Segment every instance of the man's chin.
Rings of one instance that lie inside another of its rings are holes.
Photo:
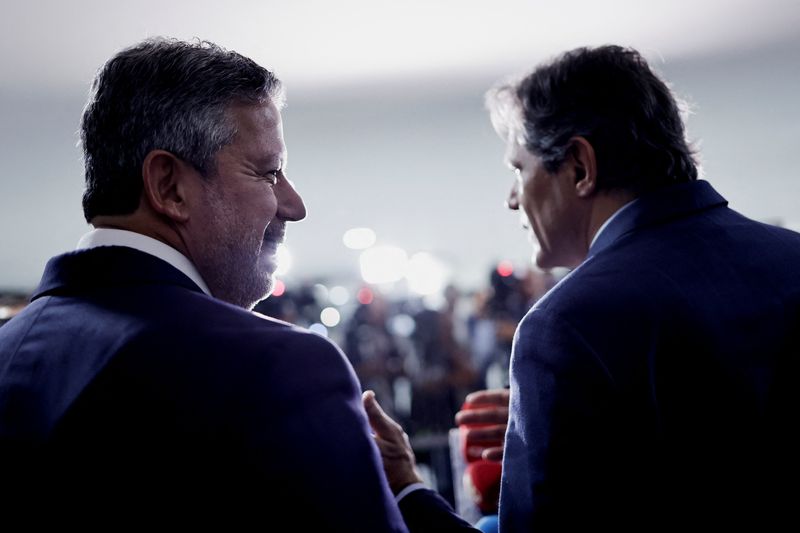
[[[544,250],[542,248],[539,242],[531,232],[529,235],[529,241],[532,247],[531,254],[531,260],[534,265],[541,269],[550,268],[544,266],[549,260],[549,254]]]
[[[262,256],[259,261],[258,266],[258,275],[263,292],[263,296],[259,297],[259,301],[267,298],[272,294],[275,284],[275,273],[277,269],[277,262],[274,256]]]
[[[241,301],[239,305],[244,308],[251,309],[261,301],[267,298],[272,293],[275,282],[274,273],[277,267],[274,257],[261,256],[256,264],[247,277],[242,279],[240,286]]]
[[[542,248],[536,244],[533,251],[533,262],[539,269],[546,270],[562,266],[554,255],[548,250]]]
[[[271,296],[275,287],[275,280],[274,275],[270,274],[266,276],[265,282],[265,286],[264,295],[261,299],[265,299]]]
[[[253,286],[241,303],[237,304],[241,307],[251,310],[260,302],[268,298],[272,293],[274,286],[274,280],[271,275],[259,280],[259,286],[257,287]]]

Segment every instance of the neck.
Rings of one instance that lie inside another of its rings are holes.
[[[595,199],[590,216],[586,243],[591,243],[599,230],[607,220],[625,205],[636,198],[634,194],[624,191],[613,191],[599,194]]]

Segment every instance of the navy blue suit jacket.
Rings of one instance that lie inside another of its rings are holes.
[[[30,306],[0,329],[0,463],[3,517],[22,515],[28,524],[44,521],[87,525],[113,514],[115,524],[156,518],[185,525],[224,521],[270,526],[266,530],[391,532],[407,531],[383,474],[379,456],[361,404],[359,383],[342,353],[328,340],[287,324],[239,309],[207,296],[181,272],[157,258],[129,248],[104,247],[62,255],[51,260]]]
[[[800,312],[800,234],[752,221],[729,209],[724,199],[705,181],[674,186],[640,198],[609,225],[590,249],[589,257],[534,306],[517,328],[511,365],[511,415],[504,458],[500,510],[501,533],[560,530],[648,530],[704,524],[718,530],[750,521],[763,526],[788,517],[795,523],[798,440],[794,435],[798,411],[798,367]]]

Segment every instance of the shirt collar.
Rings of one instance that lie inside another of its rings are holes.
[[[102,246],[121,246],[135,249],[161,259],[180,271],[192,280],[204,292],[211,297],[211,292],[192,262],[177,250],[162,242],[142,234],[125,230],[106,228],[96,228],[83,236],[76,246],[76,250],[89,249]]]

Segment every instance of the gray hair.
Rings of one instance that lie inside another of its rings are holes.
[[[509,134],[540,158],[548,172],[556,172],[569,154],[576,136],[584,137],[592,144],[597,160],[597,189],[623,189],[639,194],[673,183],[696,180],[699,174],[692,147],[686,138],[680,100],[674,95],[667,84],[656,75],[636,50],[614,46],[603,46],[596,48],[579,48],[565,53],[520,79],[502,83],[487,94],[487,103],[495,129],[507,140]]]
[[[215,156],[220,149],[233,141],[236,131],[235,125],[225,113],[233,103],[262,103],[270,99],[280,108],[285,100],[282,84],[273,74],[250,59],[206,41],[188,42],[154,37],[121,51],[109,60],[95,77],[81,123],[81,143],[84,155],[86,188],[83,198],[84,215],[87,221],[99,215],[120,215],[133,213],[138,206],[143,187],[141,172],[146,154],[157,149],[168,151],[195,167],[203,177],[209,178],[216,173]]]

